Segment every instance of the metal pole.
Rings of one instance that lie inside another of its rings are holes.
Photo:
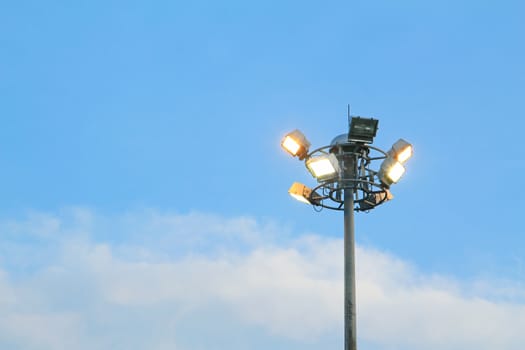
[[[345,338],[345,350],[357,350],[356,320],[356,300],[355,277],[355,253],[354,210],[354,188],[346,188],[344,191],[344,316]]]

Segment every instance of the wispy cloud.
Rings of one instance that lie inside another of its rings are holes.
[[[262,223],[250,217],[226,218],[215,215],[195,213],[183,215],[152,210],[105,217],[88,210],[72,209],[59,214],[33,214],[22,220],[0,223],[2,252],[0,280],[0,344],[1,348],[46,349],[209,349],[222,343],[221,348],[240,349],[255,343],[287,344],[288,348],[324,349],[322,341],[334,336],[340,342],[342,323],[342,241],[317,235],[292,234],[275,223]],[[358,326],[360,339],[381,349],[521,349],[525,338],[525,318],[524,291],[508,282],[503,289],[500,281],[458,281],[449,276],[426,275],[402,259],[368,247],[358,247]],[[224,331],[217,335],[217,327]]]

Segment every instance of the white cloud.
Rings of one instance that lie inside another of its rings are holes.
[[[298,235],[294,238],[285,230],[280,236],[279,225],[270,223],[261,224],[252,218],[223,218],[219,216],[195,213],[183,215],[150,211],[110,217],[101,216],[87,210],[77,209],[56,215],[34,214],[25,220],[0,223],[2,234],[0,244],[14,248],[12,253],[4,251],[0,276],[0,347],[18,349],[165,349],[213,349],[221,336],[223,348],[239,349],[267,343],[323,350],[322,339],[342,336],[342,241],[313,235]],[[368,247],[357,247],[358,287],[358,330],[360,339],[381,349],[520,349],[525,341],[525,305],[514,297],[523,294],[523,289],[508,283],[509,288],[502,288],[502,281],[477,281],[463,282],[442,276],[425,275],[403,260]],[[513,303],[502,297],[506,292],[513,293]],[[221,335],[214,331],[218,327],[224,330]],[[243,338],[243,331],[251,333]]]
[[[525,304],[509,303],[491,299],[482,294],[475,296],[470,290],[476,283],[462,283],[437,276],[426,276],[419,274],[412,268],[398,259],[380,253],[364,250],[359,256],[361,263],[359,278],[361,336],[382,344],[387,348],[418,349],[422,348],[429,349],[519,349],[525,337],[522,331],[525,327]]]

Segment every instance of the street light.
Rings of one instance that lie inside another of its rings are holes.
[[[409,158],[411,158],[413,152],[412,145],[406,141],[402,139],[400,139],[392,146],[393,147],[389,150],[388,155],[394,158],[403,165]]]
[[[302,133],[298,129],[286,134],[281,143],[281,146],[289,153],[293,156],[298,156],[300,160],[304,159],[308,153],[310,145],[310,143]]]
[[[378,176],[382,184],[388,188],[391,184],[397,183],[405,172],[404,166],[394,158],[389,157],[384,160],[381,166]]]
[[[340,170],[339,164],[338,160],[334,154],[325,155],[310,157],[306,160],[305,165],[312,175],[314,177],[320,182],[331,179],[337,177]]]
[[[391,148],[387,153],[387,157],[381,165],[378,177],[383,185],[388,188],[391,185],[398,182],[405,172],[405,169],[403,165],[413,155],[413,149],[412,145],[403,139],[400,139],[395,142]]]
[[[359,210],[363,211],[367,211],[372,209],[377,206],[384,203],[385,202],[393,199],[394,197],[388,189],[384,190],[386,191],[375,192],[371,193],[360,202],[359,203]]]
[[[378,130],[378,120],[372,118],[350,117],[348,133],[336,137],[330,145],[309,151],[310,144],[304,135],[296,129],[285,136],[281,143],[284,149],[293,156],[298,156],[300,160],[304,160],[306,168],[318,180],[317,187],[311,188],[299,183],[294,183],[289,190],[290,195],[302,202],[317,207],[344,211],[344,308],[345,350],[357,350],[356,334],[355,269],[355,250],[354,211],[369,211],[394,198],[389,189],[391,185],[397,183],[405,172],[404,165],[413,153],[413,146],[401,138],[386,152],[371,145]],[[374,170],[374,164],[382,160],[378,171]]]
[[[355,142],[372,143],[373,139],[376,135],[378,127],[378,120],[370,118],[353,117],[350,124],[350,129],[348,135],[348,140],[351,142]]]
[[[317,198],[321,198],[318,194],[310,188],[303,184],[296,182],[294,182],[288,191],[291,196],[297,200],[304,203],[318,205]]]

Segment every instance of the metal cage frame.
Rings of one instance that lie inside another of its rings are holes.
[[[307,160],[313,157],[324,155],[331,153],[337,157],[341,170],[336,177],[328,180],[320,181],[318,185],[314,187],[308,199],[315,206],[333,210],[344,210],[343,190],[351,189],[354,195],[354,211],[368,211],[385,202],[388,196],[388,186],[380,182],[378,175],[378,170],[374,170],[374,165],[378,162],[382,161],[388,157],[388,153],[376,147],[360,142],[348,142],[346,143],[338,143],[318,148],[307,154],[305,158],[305,165]],[[368,207],[364,209],[360,207],[364,201],[372,195],[383,194],[382,199],[374,205],[368,203]],[[353,166],[353,170],[348,168]]]

